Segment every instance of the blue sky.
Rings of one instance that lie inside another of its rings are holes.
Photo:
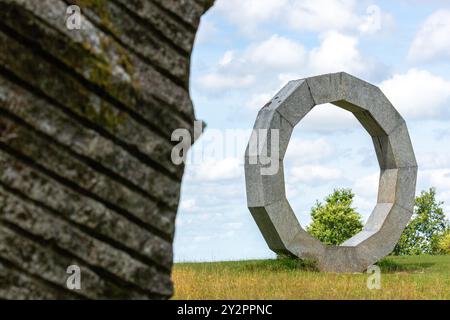
[[[446,213],[450,212],[450,85],[450,2],[437,0],[356,1],[352,0],[217,0],[215,5],[202,19],[192,58],[191,77],[191,91],[197,118],[207,122],[207,129],[191,151],[192,160],[187,166],[183,184],[175,240],[175,261],[209,261],[273,257],[246,207],[243,155],[257,112],[289,80],[330,72],[345,71],[379,86],[407,121],[419,166],[417,193],[432,186],[437,188],[439,200],[445,201]],[[366,219],[375,205],[379,171],[372,143],[368,135],[350,113],[329,105],[321,105],[314,108],[295,129],[285,160],[285,175],[288,198],[301,224],[305,227],[310,221],[309,211],[316,200],[321,200],[335,188],[342,187],[352,188],[356,195],[354,206]]]

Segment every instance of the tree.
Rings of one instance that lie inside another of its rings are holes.
[[[323,204],[317,201],[315,205],[311,210],[312,223],[308,226],[307,230],[310,234],[326,244],[330,244],[337,245],[342,243],[362,230],[363,225],[361,220],[361,216],[352,206],[354,194],[350,189],[335,189],[334,192],[325,198],[325,203]]]
[[[416,197],[413,217],[403,232],[399,241],[394,249],[394,254],[401,255],[435,254],[439,253],[439,242],[445,232],[449,229],[449,225],[442,208],[443,202],[436,201],[436,188],[431,188],[427,191],[422,191],[420,195]]]
[[[450,254],[450,230],[447,230],[447,231],[442,237],[439,242],[439,249],[442,254]]]

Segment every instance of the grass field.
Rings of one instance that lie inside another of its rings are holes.
[[[367,285],[368,274],[337,274],[316,272],[311,266],[301,264],[297,261],[289,259],[204,263],[185,263],[175,264],[173,272],[173,279],[175,287],[175,294],[174,299],[445,299],[450,300],[450,256],[412,256],[410,257],[388,257],[378,263],[381,269],[381,290],[368,290]]]

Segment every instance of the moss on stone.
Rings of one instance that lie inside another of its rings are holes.
[[[82,10],[87,9],[95,13],[99,17],[99,22],[117,36],[118,36],[122,33],[115,27],[111,17],[109,7],[108,0],[77,0],[76,2]]]

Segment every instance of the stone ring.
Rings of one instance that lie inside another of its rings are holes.
[[[259,111],[255,124],[254,129],[268,132],[266,138],[258,138],[258,148],[252,148],[250,141],[246,151],[245,169],[247,200],[248,207],[270,249],[279,254],[293,255],[300,258],[314,260],[320,270],[334,272],[361,272],[392,251],[411,217],[414,203],[417,172],[417,164],[405,121],[378,87],[343,72],[290,81],[274,98]],[[338,246],[326,245],[306,232],[299,223],[286,197],[284,177],[283,159],[294,127],[315,105],[330,103],[353,113],[372,138],[380,168],[380,176],[377,203],[362,231]],[[267,163],[260,160],[274,154],[275,147],[270,143],[270,132],[276,132],[279,138],[277,146],[279,169],[271,174],[264,173]]]

